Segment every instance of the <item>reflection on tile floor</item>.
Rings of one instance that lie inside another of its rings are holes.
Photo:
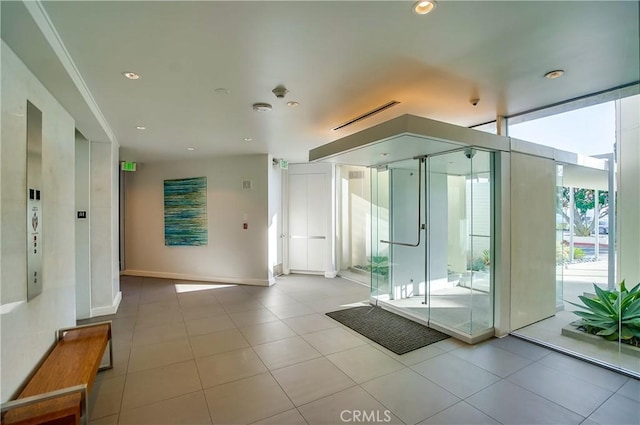
[[[369,288],[343,279],[291,275],[278,278],[277,284],[270,288],[177,281],[123,276],[121,283],[123,298],[118,314],[94,319],[113,321],[115,369],[100,373],[91,396],[91,424],[341,424],[345,423],[450,424],[558,424],[562,423],[609,424],[640,424],[640,386],[637,381],[512,337],[490,340],[472,347],[450,338],[400,357],[323,315],[328,312],[359,302],[368,303]]]

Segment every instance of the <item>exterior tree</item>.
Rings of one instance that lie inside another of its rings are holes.
[[[598,220],[608,214],[608,191],[600,191],[598,197],[599,213],[599,217],[590,218],[586,213],[595,208],[595,190],[580,188],[572,188],[574,196],[574,206],[573,210],[574,216],[574,234],[577,236],[590,236],[597,228]],[[561,196],[561,202],[558,203],[558,213],[562,214],[564,220],[569,224],[570,218],[568,214],[570,210],[570,188],[563,186]]]

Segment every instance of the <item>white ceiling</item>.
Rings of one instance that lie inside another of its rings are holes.
[[[412,14],[410,1],[313,2],[309,1],[244,2],[52,1],[43,3],[46,14],[121,146],[121,158],[143,162],[215,155],[268,153],[297,162],[306,161],[309,150],[372,125],[406,113],[467,126],[494,120],[496,115],[510,115],[639,81],[639,43],[638,2],[625,1],[487,2],[440,1],[434,12],[424,17]],[[107,140],[109,131],[88,113],[87,103],[55,60],[55,56],[22,5],[2,1],[2,37],[76,118],[78,127],[90,140]],[[334,132],[331,128],[393,99],[402,103],[350,127]],[[270,102],[274,107],[270,113],[255,113],[250,106],[255,102]],[[270,91],[281,83],[291,91],[284,99],[277,99]],[[565,69],[565,77],[549,81],[542,76],[552,69]],[[138,82],[125,79],[121,74],[132,70],[143,76]],[[301,103],[296,109],[285,106],[290,99]],[[228,88],[229,94],[216,94],[215,88]],[[476,108],[468,102],[471,98],[481,99]],[[136,125],[146,125],[146,131],[135,130]]]

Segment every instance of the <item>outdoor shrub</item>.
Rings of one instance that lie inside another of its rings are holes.
[[[467,267],[467,268],[473,271],[484,271],[486,267],[485,260],[481,257],[480,257],[468,262]]]
[[[485,266],[489,266],[491,264],[490,257],[490,250],[483,250],[482,257],[481,257],[483,262]]]
[[[594,289],[597,297],[578,296],[584,305],[568,302],[587,311],[574,311],[575,314],[582,318],[581,323],[587,332],[602,336],[608,340],[615,340],[619,338],[623,340],[640,339],[640,283],[630,290],[627,290],[624,279],[620,286],[620,291],[603,290],[594,284]]]
[[[574,248],[574,259],[580,259],[584,258],[585,254],[584,250],[580,249],[582,248]]]

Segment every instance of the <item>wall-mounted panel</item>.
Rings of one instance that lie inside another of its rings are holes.
[[[27,141],[27,162],[26,167],[27,173],[27,236],[27,253],[27,301],[42,293],[43,284],[42,263],[43,247],[42,186],[42,112],[27,100]]]

